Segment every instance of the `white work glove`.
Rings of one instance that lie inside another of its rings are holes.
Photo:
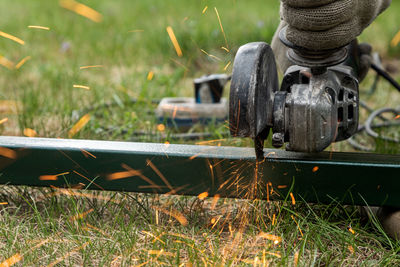
[[[286,36],[289,41],[298,46],[314,50],[324,50],[337,48],[346,45],[356,38],[376,17],[390,5],[391,0],[281,0],[281,17],[284,22],[288,24]]]

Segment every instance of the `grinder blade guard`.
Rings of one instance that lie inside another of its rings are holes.
[[[347,55],[347,47],[326,51],[312,51],[296,47],[285,39],[285,28],[280,37],[283,43],[289,47],[288,58],[295,64],[287,69],[279,90],[277,70],[273,51],[267,43],[260,42],[246,44],[239,48],[234,62],[230,94],[229,117],[230,132],[232,136],[241,137],[249,137],[254,140],[257,159],[263,158],[263,146],[272,128],[272,144],[276,147],[281,147],[286,143],[286,150],[302,152],[319,152],[328,147],[331,143],[347,139],[356,133],[358,125],[358,116],[359,102],[358,81],[352,67],[345,62]]]

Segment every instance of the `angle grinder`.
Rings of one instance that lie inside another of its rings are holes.
[[[359,103],[359,84],[357,76],[356,41],[344,47],[332,50],[316,51],[296,46],[286,39],[286,27],[280,31],[280,39],[288,48],[287,58],[294,64],[288,68],[279,87],[279,83],[274,55],[270,46],[263,42],[248,43],[239,48],[234,61],[230,93],[229,114],[229,126],[231,135],[237,137],[251,137],[254,141],[257,159],[264,159],[264,142],[272,130],[272,146],[281,147],[286,144],[286,150],[311,153],[322,151],[332,143],[347,139],[356,133],[358,125]]]

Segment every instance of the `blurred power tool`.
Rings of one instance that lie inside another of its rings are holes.
[[[213,75],[203,76],[194,80],[195,97],[193,98],[185,97],[163,98],[157,108],[156,112],[160,123],[164,123],[168,126],[174,126],[181,130],[186,130],[198,123],[203,124],[207,124],[212,121],[223,122],[227,119],[228,111],[228,104],[226,99],[222,97],[224,87],[231,78],[232,77],[225,74],[211,74]]]
[[[295,64],[287,69],[280,87],[278,82],[277,69],[273,52],[269,45],[262,42],[250,43],[240,47],[235,58],[231,85],[229,111],[230,134],[239,137],[250,137],[254,139],[256,155],[259,159],[264,157],[263,152],[264,142],[272,128],[272,144],[276,147],[281,147],[286,143],[286,150],[302,152],[319,152],[328,147],[331,143],[347,139],[356,133],[358,125],[359,101],[359,88],[357,68],[357,50],[358,46],[355,42],[339,49],[320,51],[309,50],[293,45],[286,37],[286,27],[280,31],[280,39],[289,49],[286,57]]]

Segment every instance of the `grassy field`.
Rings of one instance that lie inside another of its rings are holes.
[[[279,21],[279,2],[271,0],[184,1],[180,0],[127,1],[119,0],[81,1],[102,14],[102,21],[97,23],[60,6],[59,1],[45,0],[20,0],[16,1],[0,1],[0,31],[16,36],[24,41],[23,45],[0,36],[0,57],[10,68],[0,65],[0,120],[7,118],[0,126],[0,135],[31,135],[68,138],[70,130],[83,115],[90,114],[92,119],[73,138],[182,143],[189,142],[161,136],[153,111],[155,106],[150,100],[170,96],[193,96],[192,79],[208,73],[230,73],[235,52],[240,45],[253,41],[270,41]],[[343,206],[335,202],[329,205],[283,202],[273,202],[206,198],[167,196],[105,192],[70,191],[0,186],[0,262],[26,266],[142,266],[146,265],[195,266],[234,266],[269,265],[298,266],[379,265],[400,266],[400,244],[386,236],[376,220],[362,221],[357,207]],[[396,77],[400,77],[400,46],[390,47],[390,41],[400,28],[400,2],[394,1],[390,9],[365,31],[360,39],[372,44]],[[385,81],[379,84],[379,92],[371,96],[367,92],[373,80],[372,73],[362,85],[361,97],[374,109],[385,106],[397,107],[400,102],[400,97]],[[222,139],[227,133],[226,123],[192,130],[212,132],[210,139]],[[178,57],[166,31],[166,26],[171,26],[182,49],[182,57]],[[249,141],[226,138],[213,144],[232,145],[251,145]],[[378,143],[378,152],[398,153],[392,144]],[[332,145],[331,150],[353,150],[345,143]],[[187,221],[178,220],[170,215],[172,211],[182,215]],[[49,27],[49,30],[29,28],[30,24]],[[17,69],[12,67],[25,58],[26,62]],[[218,20],[217,11],[223,26],[225,38]],[[73,85],[87,86],[89,90],[77,87]],[[101,65],[95,68],[79,67]],[[368,115],[362,111],[362,119]],[[132,98],[139,100],[133,104]],[[139,131],[146,134],[135,135]]]

